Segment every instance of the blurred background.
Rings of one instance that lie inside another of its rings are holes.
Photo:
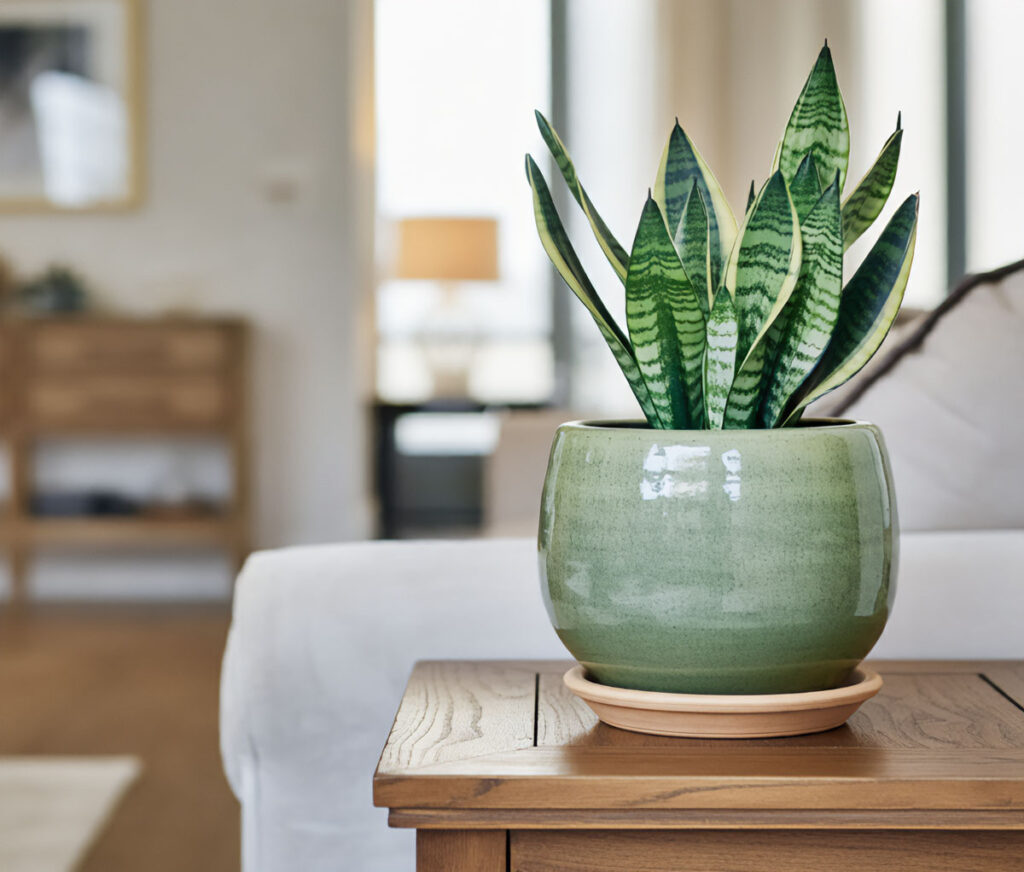
[[[36,699],[19,727],[0,728],[0,754],[95,749],[139,753],[145,762],[141,808],[119,817],[86,860],[89,869],[139,868],[172,804],[187,839],[167,837],[167,868],[235,868],[238,815],[216,764],[216,678],[233,578],[254,548],[372,538],[533,535],[548,446],[556,423],[574,417],[640,415],[590,318],[552,271],[536,236],[522,157],[530,151],[544,168],[582,260],[614,314],[623,315],[622,291],[551,166],[532,113],[540,109],[559,131],[590,194],[619,240],[628,244],[677,115],[740,212],[750,183],[764,181],[782,128],[825,37],[831,46],[853,134],[850,178],[862,176],[901,117],[905,133],[898,181],[883,219],[912,191],[922,191],[920,231],[906,306],[932,309],[961,276],[1024,257],[1016,205],[1024,195],[1024,167],[1016,153],[1024,89],[1016,40],[1024,28],[1024,6],[1012,0],[383,0],[206,0],[0,0],[0,554],[0,592],[7,606],[0,632],[0,691],[6,699]],[[158,760],[168,712],[140,704],[126,722],[124,700],[154,684],[153,672],[125,673],[121,654],[158,646],[137,659],[182,684],[174,709],[209,710],[179,742],[205,776],[207,811],[188,810],[188,790]],[[127,682],[80,701],[87,732],[44,741],[63,688],[81,687],[83,666]],[[124,742],[102,739],[104,718],[127,723]],[[876,235],[870,233],[849,254],[852,269]],[[192,651],[191,679],[175,647]],[[43,697],[32,696],[40,675],[50,676]]]
[[[521,166],[522,154],[529,150],[544,167],[582,261],[614,314],[624,315],[623,296],[581,213],[563,189],[534,125],[532,109],[541,109],[560,133],[591,196],[617,237],[628,246],[674,117],[679,118],[740,212],[751,180],[766,179],[776,141],[824,37],[829,39],[848,110],[852,141],[850,178],[865,173],[901,115],[905,130],[900,171],[885,219],[910,192],[922,191],[919,243],[905,306],[916,311],[936,306],[960,276],[1018,259],[1024,248],[1008,205],[1024,181],[1010,154],[1013,122],[1002,107],[1024,88],[1007,36],[1024,13],[1018,4],[996,0],[904,0],[717,2],[669,0],[625,4],[602,0],[473,4],[452,0],[427,4],[380,0],[376,4],[376,399],[378,534],[389,536],[534,533],[537,495],[552,426],[568,413],[578,416],[637,416],[636,404],[589,316],[552,272],[537,241]],[[484,217],[493,222],[498,247],[487,276],[461,276],[454,260],[451,275],[402,273],[402,220],[427,215]],[[875,239],[868,233],[847,255],[849,275]]]

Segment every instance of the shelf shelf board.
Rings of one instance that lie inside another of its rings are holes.
[[[12,512],[5,508],[0,508],[0,546],[6,545],[13,537],[16,523]]]
[[[21,540],[36,546],[72,546],[99,549],[110,547],[130,547],[215,545],[221,546],[231,542],[237,536],[237,528],[230,517],[216,516],[189,518],[155,518],[130,516],[97,518],[31,518],[18,520],[17,533]]]

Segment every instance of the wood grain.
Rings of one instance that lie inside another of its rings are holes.
[[[425,829],[493,829],[502,825],[512,829],[635,829],[642,824],[645,829],[702,830],[778,829],[907,830],[1005,830],[1024,831],[1024,817],[1019,810],[990,810],[986,811],[891,809],[838,811],[827,809],[806,810],[706,809],[659,810],[559,809],[391,809],[388,824],[393,827]]]
[[[998,691],[1004,695],[1020,708],[1024,709],[1024,664],[1000,664],[983,668],[982,673],[984,679],[992,684]]]
[[[422,869],[505,868],[496,855],[492,865],[457,865],[475,831],[498,855],[498,832],[509,830],[511,869],[521,872],[726,872],[821,872],[890,872],[894,866],[905,872],[1008,872],[1024,851],[1024,664],[964,661],[948,665],[910,662],[878,663],[886,683],[879,696],[865,704],[846,727],[819,735],[771,740],[687,740],[633,734],[600,725],[590,710],[563,687],[564,663],[421,663],[413,677],[374,782],[374,803],[390,806],[390,825],[415,828],[428,851],[420,855]]]
[[[375,803],[401,809],[603,811],[664,812],[679,810],[779,812],[929,811],[1024,812],[1024,712],[992,685],[967,668],[943,674],[913,667],[888,674],[888,688],[845,728],[816,736],[754,741],[688,740],[641,736],[597,725],[594,716],[560,686],[560,663],[538,668],[536,746],[527,740],[529,685],[534,663],[501,665],[500,684],[516,691],[494,694],[495,665],[477,675],[472,664],[424,664],[422,677],[415,676],[375,782]],[[436,726],[458,720],[459,699],[470,700],[462,715],[475,726],[462,737],[436,733]]]
[[[687,745],[711,748],[764,746],[768,747],[985,748],[1024,748],[1024,719],[1017,709],[975,673],[934,674],[912,673],[883,673],[885,684],[878,695],[864,703],[844,727],[819,734],[777,739],[746,739],[742,740],[682,739]],[[538,746],[678,748],[680,739],[627,732],[602,725],[587,705],[566,688],[559,673],[541,673],[539,677],[538,720]],[[1020,687],[1024,699],[1024,678]]]
[[[895,868],[905,872],[1010,872],[1024,854],[1024,833],[1006,832],[785,832],[726,832],[616,831],[583,833],[556,831],[514,831],[511,836],[511,869],[515,872],[722,872],[761,872],[784,869],[788,872],[889,872]]]
[[[672,750],[527,748],[519,751],[425,767],[410,773],[378,776],[375,782],[375,804],[393,807],[493,809],[547,808],[558,809],[732,809],[931,809],[1024,810],[1024,751],[945,751],[901,750],[755,747],[711,753],[702,748]]]
[[[230,616],[227,607],[44,607],[0,620],[0,755],[58,755],[129,754],[141,757],[142,773],[115,811],[77,872],[226,872],[239,869],[239,806],[223,775],[218,742],[218,700],[220,667]]]
[[[417,833],[417,872],[504,872],[507,868],[507,831],[454,831],[430,830]]]
[[[442,662],[419,662],[414,668],[378,766],[379,774],[453,761],[463,761],[494,753],[529,748],[533,746],[536,682],[535,673],[517,666],[498,663]]]

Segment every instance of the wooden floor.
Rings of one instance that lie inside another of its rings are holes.
[[[239,808],[223,777],[218,750],[218,687],[220,662],[229,621],[227,608],[166,608],[158,609],[45,609],[20,616],[0,615],[0,755],[133,754],[142,759],[142,774],[123,800],[82,867],[82,872],[235,872],[239,867]]]

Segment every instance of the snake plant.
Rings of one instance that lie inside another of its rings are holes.
[[[894,321],[905,290],[916,241],[918,194],[910,195],[895,212],[860,266],[843,286],[843,254],[879,216],[893,187],[902,139],[901,119],[868,173],[844,196],[850,142],[847,116],[826,41],[794,107],[774,157],[771,175],[758,191],[752,183],[745,213],[738,223],[713,174],[677,120],[664,151],[653,189],[649,191],[630,252],[615,238],[584,189],[562,140],[543,116],[536,112],[539,129],[567,186],[588,221],[600,247],[624,287],[627,331],[616,323],[580,263],[554,205],[547,183],[531,155],[525,158],[540,241],[558,272],[594,318],[651,426],[663,429],[769,428],[796,425],[807,405],[850,379],[874,355]]]

